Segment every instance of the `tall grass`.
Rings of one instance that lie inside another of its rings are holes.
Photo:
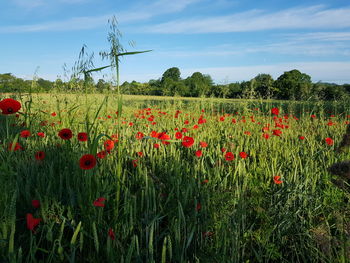
[[[88,96],[85,103],[78,95],[64,96],[33,95],[20,97],[23,107],[21,116],[1,116],[0,185],[1,196],[0,201],[0,258],[5,262],[349,262],[349,207],[347,193],[332,184],[327,168],[333,163],[350,157],[348,151],[337,153],[333,150],[341,140],[350,112],[332,108],[337,114],[332,118],[325,105],[310,105],[252,101],[236,101],[230,104],[211,100],[146,100],[135,97],[123,97],[123,116],[116,115],[120,102],[115,96],[107,99]],[[80,170],[78,160],[84,154],[103,151],[103,142],[118,133],[118,146],[91,170]],[[283,124],[290,127],[282,129],[282,136],[271,135],[275,124],[269,109],[279,106]],[[181,129],[186,127],[189,131],[183,134],[193,137],[196,144],[186,149],[175,137],[175,128]],[[27,229],[25,218],[27,212],[43,220],[33,233]],[[171,137],[170,144],[166,145],[149,135],[152,131],[167,132]],[[56,135],[61,128],[71,128],[75,137],[65,142]],[[8,144],[17,140],[24,147],[24,151],[9,151]],[[89,132],[89,142],[81,142],[76,139],[77,132]],[[235,153],[234,161],[226,161],[222,148]],[[94,207],[93,202],[100,197],[106,197],[105,207]],[[269,139],[263,139],[261,129],[270,123]],[[19,137],[19,132],[28,128],[33,135],[26,139]],[[45,151],[46,157],[41,161],[35,160],[34,155],[37,151]],[[41,208],[33,208],[30,202],[34,199],[40,200]],[[329,136],[335,141],[335,145],[326,145],[325,140]],[[273,178],[277,175],[281,176],[282,184],[275,184]],[[200,114],[208,121],[203,124],[197,124]],[[244,151],[250,156],[245,159],[239,158],[239,153]],[[140,131],[146,135],[140,140],[134,136]],[[108,234],[109,228],[115,232],[115,241]],[[204,153],[200,158],[194,155],[199,148]],[[199,141],[205,141],[209,146],[201,149]],[[45,138],[37,137],[36,132],[45,132]],[[147,120],[153,114],[155,123]],[[154,143],[159,143],[159,149],[154,148]],[[328,127],[329,119],[335,124]],[[314,113],[317,118],[309,118]],[[304,141],[298,138],[305,135]],[[195,124],[200,128],[192,129]]]

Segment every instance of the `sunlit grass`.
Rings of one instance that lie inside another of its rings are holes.
[[[337,153],[333,150],[340,142],[350,118],[350,108],[339,103],[306,103],[280,101],[165,98],[123,95],[123,113],[119,115],[120,101],[116,95],[50,94],[22,94],[19,98],[22,105],[19,117],[0,115],[1,148],[0,153],[0,189],[3,193],[0,199],[1,224],[0,229],[0,256],[11,262],[149,262],[347,262],[349,242],[349,209],[347,193],[333,185],[327,169],[334,163],[349,158],[349,151]],[[115,140],[115,147],[90,170],[82,170],[78,160],[85,154],[96,155],[106,150],[104,144],[105,140]],[[29,213],[42,220],[32,233],[27,227],[25,216]],[[187,148],[175,136],[176,131],[194,139],[194,144]],[[57,134],[64,128],[72,129],[73,137],[63,141]],[[83,143],[76,138],[79,132],[88,132],[89,140]],[[8,144],[19,142],[24,150],[10,151]],[[45,152],[45,158],[39,162],[34,156],[39,151]],[[163,140],[152,132],[169,134],[170,140]],[[24,130],[30,130],[31,136],[25,139],[18,135]],[[225,159],[226,152],[232,152],[235,158],[231,162]],[[274,117],[271,113],[273,107],[279,107],[279,115]],[[40,208],[34,208],[31,200],[40,200]],[[95,206],[99,199],[105,197],[104,206]],[[276,184],[274,176],[279,176],[282,183]],[[274,135],[273,130],[281,130],[281,136]],[[326,138],[331,138],[335,144],[327,144]],[[208,146],[202,148],[199,142],[206,142]],[[195,156],[198,150],[202,151],[201,157]],[[38,131],[44,133],[45,137],[37,136]],[[249,157],[239,157],[244,151]],[[198,123],[201,116],[206,122]],[[263,137],[264,133],[269,135],[268,140]]]

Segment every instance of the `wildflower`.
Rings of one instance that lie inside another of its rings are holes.
[[[263,133],[263,135],[262,135],[265,139],[269,139],[270,135],[267,133]]]
[[[114,141],[112,140],[106,140],[104,143],[104,147],[106,151],[111,151],[114,147]]]
[[[96,207],[105,207],[104,201],[105,203],[106,199],[107,198],[101,197],[97,198],[93,203],[93,205]]]
[[[181,132],[176,132],[175,135],[176,140],[177,139],[181,139],[182,137],[183,136]]]
[[[300,141],[301,140],[304,140],[306,138],[303,136],[299,136]]]
[[[196,211],[200,211],[201,209],[201,204],[198,202],[196,206]]]
[[[134,160],[132,160],[133,167],[137,167],[138,163],[137,165],[138,160],[136,159]]]
[[[60,130],[58,134],[59,137],[64,140],[68,140],[72,138],[72,134],[73,135],[71,130],[67,128]]]
[[[209,181],[210,180],[206,179],[202,181],[201,184],[205,184],[209,182]]]
[[[153,147],[157,149],[161,146],[160,145],[156,143],[154,143]]]
[[[194,139],[192,137],[186,136],[183,138],[182,145],[187,148],[191,147],[194,143]]]
[[[23,150],[22,146],[17,142],[16,142],[14,146],[13,143],[9,143],[8,148],[9,151],[12,151]]]
[[[38,208],[40,207],[40,201],[38,200],[32,200],[32,202],[31,202],[33,207],[37,209]]]
[[[226,161],[230,161],[234,160],[234,154],[231,152],[227,152],[225,155],[225,157]]]
[[[51,112],[51,116],[55,117],[57,115],[54,111],[52,114]]]
[[[135,135],[136,139],[141,140],[144,136],[145,135],[141,132],[137,132],[136,137]]]
[[[278,129],[274,129],[276,130],[273,130],[273,135],[278,136],[280,136],[282,133],[282,131]]]
[[[39,161],[43,160],[45,157],[45,153],[42,151],[38,151],[40,152],[35,153],[35,159]]]
[[[113,240],[115,240],[115,234],[112,228],[109,228],[108,232],[108,236]]]
[[[197,150],[195,153],[195,154],[198,158],[202,156],[202,151],[201,150]]]
[[[246,159],[248,156],[248,154],[244,152],[240,152],[239,154],[242,159]]]
[[[6,115],[11,114],[18,112],[21,107],[21,103],[16,100],[15,100],[11,98],[7,98],[0,101],[0,109],[2,110],[2,114]]]
[[[96,158],[91,154],[86,154],[81,157],[79,161],[80,167],[80,168],[84,170],[88,170],[94,168],[96,164]]]
[[[46,137],[45,136],[45,133],[43,132],[38,132],[37,135],[38,136],[42,138]]]
[[[32,214],[28,213],[26,216],[27,228],[33,232],[34,234],[34,230],[36,226],[40,223],[42,219],[40,218],[34,218]]]
[[[24,130],[20,132],[20,137],[25,138],[27,138],[31,136],[31,134],[29,130]]]
[[[279,179],[282,177],[277,175],[273,177],[273,180],[275,184],[282,184],[283,182],[283,181]]]
[[[79,141],[84,142],[88,140],[88,134],[84,132],[79,132],[81,133],[78,133],[77,137]]]
[[[137,152],[138,156],[141,157],[143,156],[143,152]]]
[[[274,115],[279,115],[279,109],[275,107],[276,108],[272,108],[271,111],[271,113]]]
[[[327,137],[325,140],[328,145],[333,145],[334,143],[334,142],[331,138]]]
[[[209,145],[205,142],[202,141],[198,144],[200,144],[200,147],[205,148]]]
[[[162,132],[158,134],[158,139],[163,140],[161,141],[170,140],[170,136],[167,134],[165,133],[167,132]]]

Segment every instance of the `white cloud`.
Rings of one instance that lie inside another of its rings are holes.
[[[74,17],[66,20],[55,21],[51,21],[38,24],[6,26],[0,26],[0,33],[13,33],[30,32],[53,31],[67,31],[97,28],[101,26],[105,26],[108,20],[114,14],[106,14],[98,16]],[[117,13],[118,22],[123,23],[146,20],[158,15],[180,12],[189,5],[200,1],[202,0],[180,0],[176,1],[166,0],[159,0],[150,5],[145,6],[138,5],[138,7],[130,10]],[[33,8],[41,6],[51,1],[46,2],[43,0],[12,0],[18,5],[28,8]],[[90,0],[58,0],[61,2],[68,3],[77,3],[89,1]]]
[[[286,36],[290,39],[296,41],[320,41],[324,42],[345,41],[350,41],[350,32],[312,32],[314,33],[294,34],[288,34],[284,35]]]
[[[245,12],[237,13],[230,15],[207,17],[200,17],[184,20],[177,20],[141,28],[145,31],[155,33],[214,33],[237,32],[243,32],[267,30],[278,29],[313,29],[320,28],[325,29],[346,28],[350,27],[350,8],[326,9],[321,5],[307,7],[293,8],[270,13],[260,10],[252,10]]]

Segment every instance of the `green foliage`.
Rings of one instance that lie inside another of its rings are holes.
[[[0,189],[2,193],[0,200],[0,259],[7,262],[43,262],[292,262],[337,262],[341,259],[347,260],[348,229],[350,209],[347,195],[331,183],[331,175],[326,172],[330,165],[349,156],[347,152],[334,153],[335,145],[327,145],[323,139],[331,136],[337,145],[342,138],[349,113],[348,104],[339,102],[325,103],[202,99],[157,98],[125,96],[123,102],[123,122],[119,126],[120,156],[115,148],[91,170],[84,171],[79,168],[79,159],[83,154],[98,152],[104,150],[103,141],[116,133],[116,112],[117,98],[95,94],[85,101],[83,95],[50,94],[21,96],[23,112],[19,117],[0,115],[0,134],[3,146],[0,152]],[[188,130],[185,134],[196,139],[192,148],[184,148],[179,140],[174,139],[175,127],[179,130],[185,126]],[[277,122],[290,127],[283,127],[281,136],[272,136],[267,140],[262,137],[261,128],[269,124],[273,128]],[[27,229],[25,216],[28,212],[42,220],[34,233]],[[160,140],[149,136],[152,131],[166,131],[172,138],[169,145],[162,144]],[[64,141],[57,136],[59,129],[70,127],[75,135],[70,141]],[[288,114],[289,119],[274,120],[270,113],[272,107],[279,107],[281,116]],[[12,152],[6,146],[17,139],[25,150]],[[76,139],[77,132],[89,132],[89,142],[81,142]],[[222,148],[234,153],[235,160],[226,162]],[[40,150],[46,151],[46,158],[41,161],[35,160],[34,153]],[[100,197],[106,197],[105,207],[94,207],[93,202]],[[33,135],[26,139],[17,136],[23,129],[30,129]],[[207,121],[197,129],[191,128],[198,123],[201,114]],[[278,185],[273,182],[274,175],[280,175],[283,183]],[[30,202],[34,199],[40,200],[41,206],[35,209]],[[151,126],[147,118],[151,115],[155,116],[155,124]],[[238,156],[242,150],[250,156],[244,160]],[[140,131],[146,135],[142,140],[134,136]],[[337,124],[329,126],[330,114],[336,114],[331,120]],[[36,136],[37,131],[45,132],[45,138]],[[203,156],[197,158],[195,151],[203,150]],[[115,239],[108,235],[110,229],[114,229]],[[203,141],[209,145],[203,148],[198,144]],[[160,143],[160,149],[153,148],[154,143]],[[309,118],[311,113],[317,115],[316,119]],[[43,120],[47,120],[49,125],[41,125]],[[304,135],[306,140],[300,140],[298,135]],[[229,118],[225,113],[236,113]],[[178,119],[173,117],[179,109]],[[22,127],[24,120],[30,125]],[[133,166],[133,160],[137,160],[137,167]],[[233,124],[231,117],[238,120]],[[51,112],[60,113],[54,117]],[[226,115],[224,122],[219,119]],[[141,150],[144,156],[137,155]]]
[[[310,76],[295,69],[284,73],[275,81],[275,89],[277,93],[277,97],[281,99],[307,100],[311,94],[311,90],[312,86],[311,78]]]

